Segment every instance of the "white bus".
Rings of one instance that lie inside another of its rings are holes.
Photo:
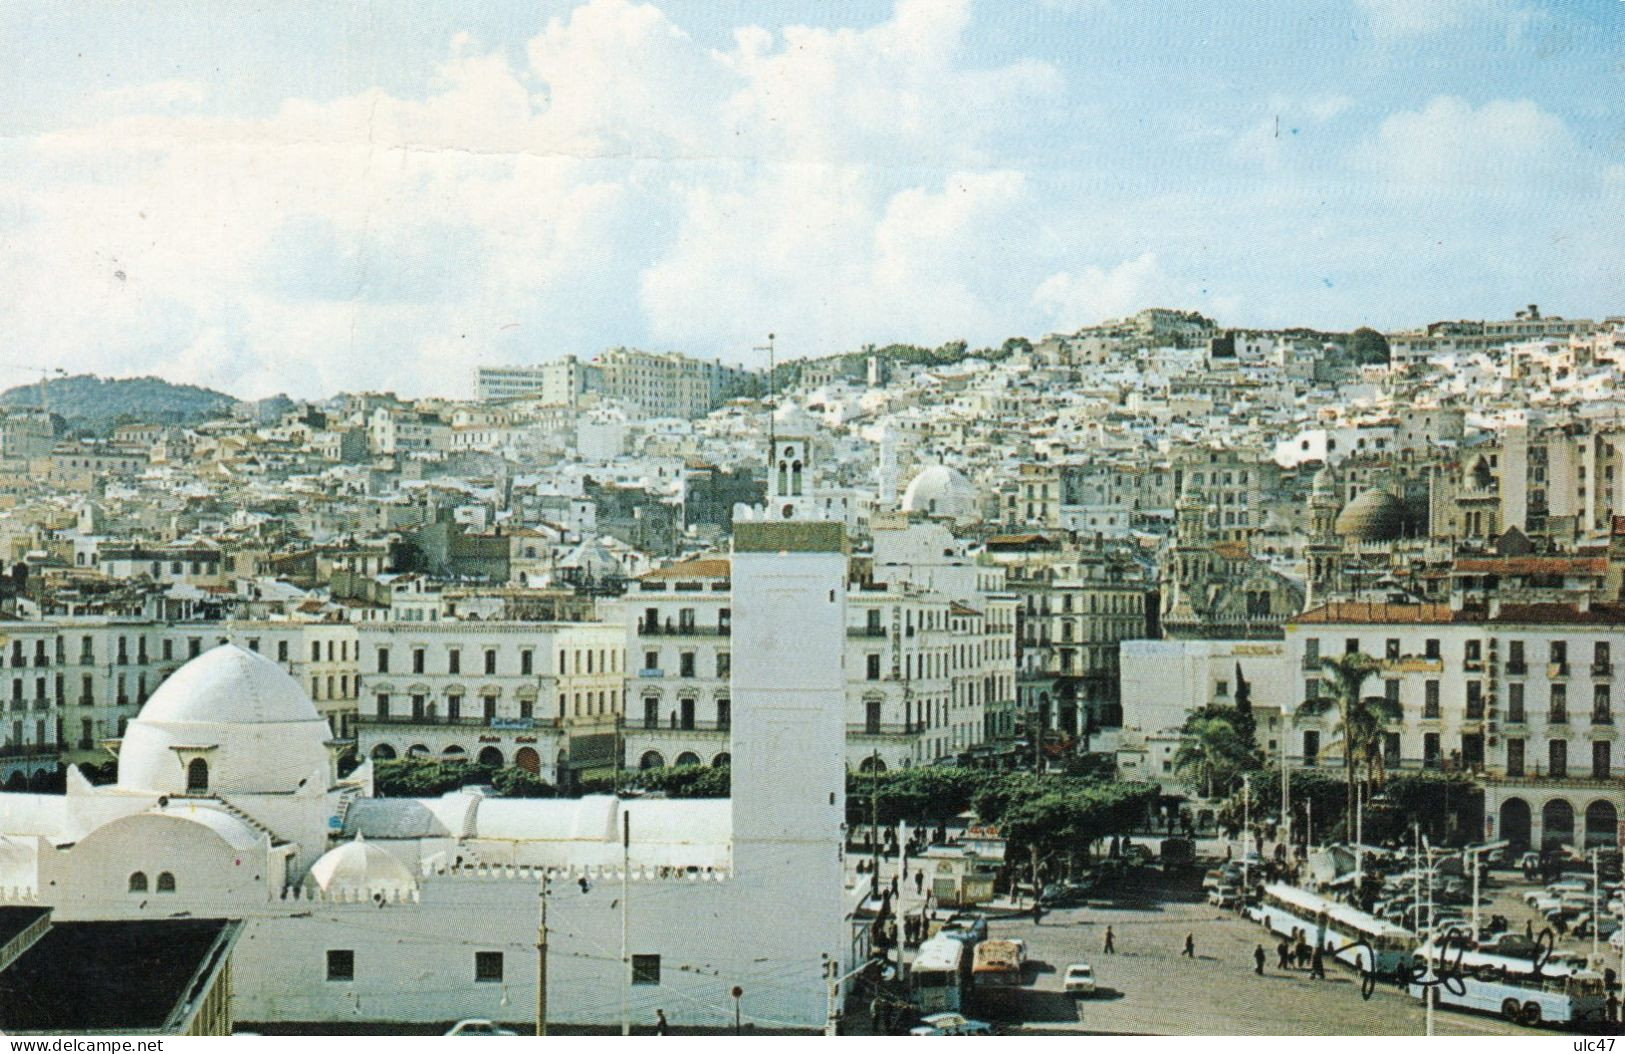
[[[1442,967],[1436,947],[1430,944],[1418,949],[1413,961],[1423,979],[1411,985],[1410,994],[1425,1001],[1432,986],[1436,1005],[1498,1014],[1510,1021],[1530,1026],[1568,1024],[1603,1020],[1607,1009],[1603,976],[1586,969],[1582,959],[1555,955],[1540,966],[1538,977],[1532,959],[1470,951],[1458,953],[1454,947],[1444,946]],[[1434,967],[1455,980],[1439,982]]]
[[[1418,940],[1411,931],[1342,903],[1289,885],[1276,883],[1264,886],[1262,901],[1247,913],[1273,933],[1289,938],[1295,929],[1301,931],[1311,946],[1323,949],[1330,943],[1339,960],[1357,969],[1383,975],[1394,975],[1402,965],[1407,965]],[[1368,946],[1375,959],[1374,963],[1366,962]]]
[[[965,941],[939,935],[921,943],[912,965],[909,977],[912,996],[922,1015],[951,1011],[956,1012],[963,1010],[963,989],[971,947]]]

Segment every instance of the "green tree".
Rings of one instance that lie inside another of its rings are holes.
[[[1368,327],[1362,327],[1355,330],[1350,336],[1348,346],[1350,356],[1357,365],[1387,365],[1390,360],[1390,348],[1387,340],[1383,334]]]
[[[1236,711],[1229,707],[1209,706],[1192,713],[1181,728],[1181,741],[1173,759],[1174,771],[1193,790],[1208,798],[1228,795],[1242,775],[1253,766],[1255,760],[1252,740],[1243,734]]]
[[[1336,711],[1345,773],[1345,830],[1352,836],[1357,789],[1360,783],[1360,769],[1364,766],[1367,783],[1374,780],[1380,784],[1382,777],[1382,733],[1387,722],[1400,716],[1398,704],[1380,696],[1362,698],[1361,687],[1380,665],[1376,660],[1358,651],[1333,658],[1322,658],[1321,665],[1326,672],[1330,694],[1307,700],[1299,708],[1300,712],[1315,714]]]
[[[1234,704],[1237,729],[1249,743],[1256,743],[1256,718],[1251,707],[1251,687],[1244,677],[1239,661],[1235,665],[1235,684]]]

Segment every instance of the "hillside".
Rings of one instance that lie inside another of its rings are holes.
[[[188,424],[229,412],[237,400],[221,392],[191,385],[176,384],[153,377],[107,379],[92,375],[78,375],[49,381],[48,397],[51,411],[65,418],[70,429],[100,433],[126,422],[145,422],[167,424]],[[0,407],[40,407],[41,389],[38,383],[19,386],[0,393]]]

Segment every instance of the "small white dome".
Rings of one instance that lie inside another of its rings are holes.
[[[273,723],[319,720],[318,712],[298,684],[285,671],[264,656],[232,644],[223,644],[186,663],[161,684],[140,712],[141,721],[231,723]]]
[[[577,569],[596,580],[624,577],[624,569],[614,554],[598,539],[590,539],[583,542],[559,563],[560,569]]]
[[[417,882],[406,865],[386,851],[365,841],[359,834],[354,840],[328,851],[310,868],[309,877],[323,892],[392,897],[409,894],[417,888]]]
[[[786,402],[773,413],[773,429],[776,437],[810,438],[819,434],[820,428],[816,420],[798,405],[792,402]]]
[[[975,486],[959,471],[947,465],[938,464],[927,467],[914,477],[905,491],[901,507],[904,512],[939,518],[949,518],[959,525],[971,524],[979,519],[979,497]]]

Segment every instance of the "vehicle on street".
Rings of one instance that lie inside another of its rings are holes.
[[[1181,837],[1173,837],[1162,840],[1160,847],[1160,863],[1165,870],[1185,869],[1195,866],[1196,858],[1196,846],[1194,840]]]
[[[1064,974],[1063,987],[1066,993],[1076,995],[1093,995],[1096,989],[1096,984],[1092,968],[1088,963],[1075,963],[1068,966]]]
[[[986,917],[976,913],[955,913],[945,922],[938,933],[943,936],[973,944],[986,940],[988,931]]]
[[[517,1036],[518,1032],[500,1026],[488,1019],[471,1018],[461,1020],[454,1024],[444,1035],[449,1036],[484,1036],[488,1037],[505,1036]]]
[[[914,1002],[924,1014],[963,1010],[963,989],[969,973],[970,945],[945,933],[940,933],[920,945],[909,974],[909,988]]]
[[[974,959],[972,969],[972,984],[979,989],[998,989],[1020,987],[1025,983],[1026,944],[1018,939],[984,940],[975,947]]]
[[[911,1029],[908,1035],[915,1036],[956,1036],[993,1035],[993,1029],[987,1022],[968,1018],[959,1013],[945,1012],[926,1016],[922,1020],[922,1024]]]
[[[1453,967],[1460,963],[1460,980],[1431,986],[1436,1005],[1500,1014],[1506,1020],[1527,1026],[1554,1025],[1600,1021],[1605,1017],[1606,994],[1602,975],[1584,969],[1584,962],[1556,956],[1537,967],[1531,959],[1445,949],[1443,962]],[[1425,945],[1417,950],[1414,959],[1417,982],[1410,986],[1411,995],[1427,1000],[1433,967],[1438,966],[1441,957],[1433,945]]]
[[[1297,930],[1304,931],[1314,947],[1323,947],[1330,941],[1336,952],[1336,958],[1358,969],[1370,969],[1379,974],[1391,975],[1408,962],[1417,939],[1412,931],[1358,910],[1346,904],[1286,884],[1271,884],[1264,887],[1264,897],[1260,904],[1248,910],[1248,916],[1263,923],[1270,932],[1287,937]],[[1375,963],[1367,962],[1367,947],[1375,957]]]

